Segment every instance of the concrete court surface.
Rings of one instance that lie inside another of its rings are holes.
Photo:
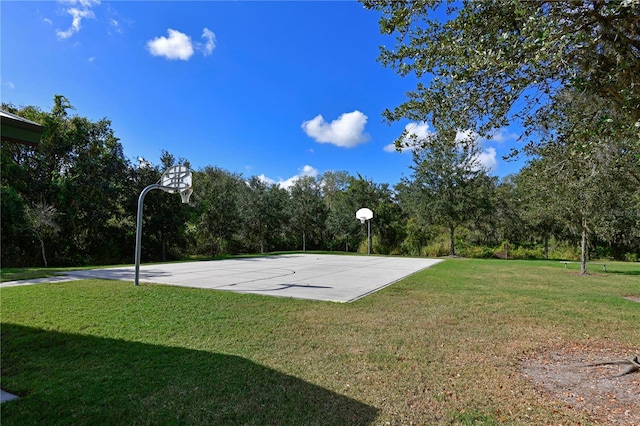
[[[443,261],[436,259],[372,256],[365,256],[301,254],[222,260],[164,264],[141,265],[139,283],[155,283],[188,287],[232,291],[236,292],[305,299],[340,302],[351,302],[381,289],[401,279]],[[68,272],[69,279],[90,278],[100,278],[132,281],[133,286],[134,274],[134,266],[129,267],[111,268]]]

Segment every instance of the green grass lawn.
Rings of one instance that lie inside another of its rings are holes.
[[[248,424],[252,425],[439,424],[584,424],[586,418],[546,398],[519,374],[519,361],[528,354],[548,348],[595,343],[626,349],[640,348],[640,304],[622,298],[627,295],[640,295],[640,264],[613,263],[606,271],[583,277],[555,261],[514,261],[450,259],[356,302],[339,304],[155,285],[132,286],[130,282],[95,280],[5,288],[1,289],[1,387],[22,397],[2,405],[1,420],[4,425],[101,424]]]

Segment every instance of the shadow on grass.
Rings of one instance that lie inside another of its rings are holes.
[[[2,404],[2,425],[101,424],[198,424],[299,425],[304,424],[341,425],[345,424],[364,425],[372,422],[378,413],[375,408],[294,377],[263,366],[241,357],[175,347],[171,347],[50,331],[2,323],[2,388],[21,397]]]
[[[42,278],[55,277],[61,275],[55,272],[49,271],[45,269],[38,269],[28,270],[20,269],[10,270],[4,269],[0,274],[0,282],[7,282],[17,280],[37,279]]]

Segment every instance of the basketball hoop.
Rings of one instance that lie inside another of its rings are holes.
[[[178,165],[168,168],[163,174],[159,182],[163,191],[170,193],[180,192],[181,193],[192,187],[192,175],[190,170],[185,165]]]
[[[146,194],[152,190],[159,189],[168,193],[179,193],[183,204],[188,204],[193,191],[192,186],[192,174],[188,167],[181,165],[177,165],[167,169],[157,183],[148,186],[139,194],[138,203],[136,229],[135,267],[134,285],[137,286],[139,282],[139,274],[141,254],[142,234],[142,222],[143,204]]]
[[[370,209],[366,208],[360,208],[356,213],[356,218],[360,220],[364,225],[365,221],[369,220],[373,218],[373,213]]]
[[[371,254],[371,238],[370,225],[370,221],[373,217],[373,211],[368,208],[361,208],[356,212],[355,217],[360,220],[363,225],[367,221],[368,247],[368,254]]]

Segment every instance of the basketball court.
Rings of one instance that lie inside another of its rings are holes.
[[[139,281],[143,283],[154,283],[179,286],[304,299],[340,302],[352,302],[390,285],[399,280],[442,261],[437,259],[367,256],[298,254],[224,260],[161,264],[141,265]],[[67,272],[69,279],[98,278],[131,281],[133,286],[134,274],[134,267],[124,267]]]

